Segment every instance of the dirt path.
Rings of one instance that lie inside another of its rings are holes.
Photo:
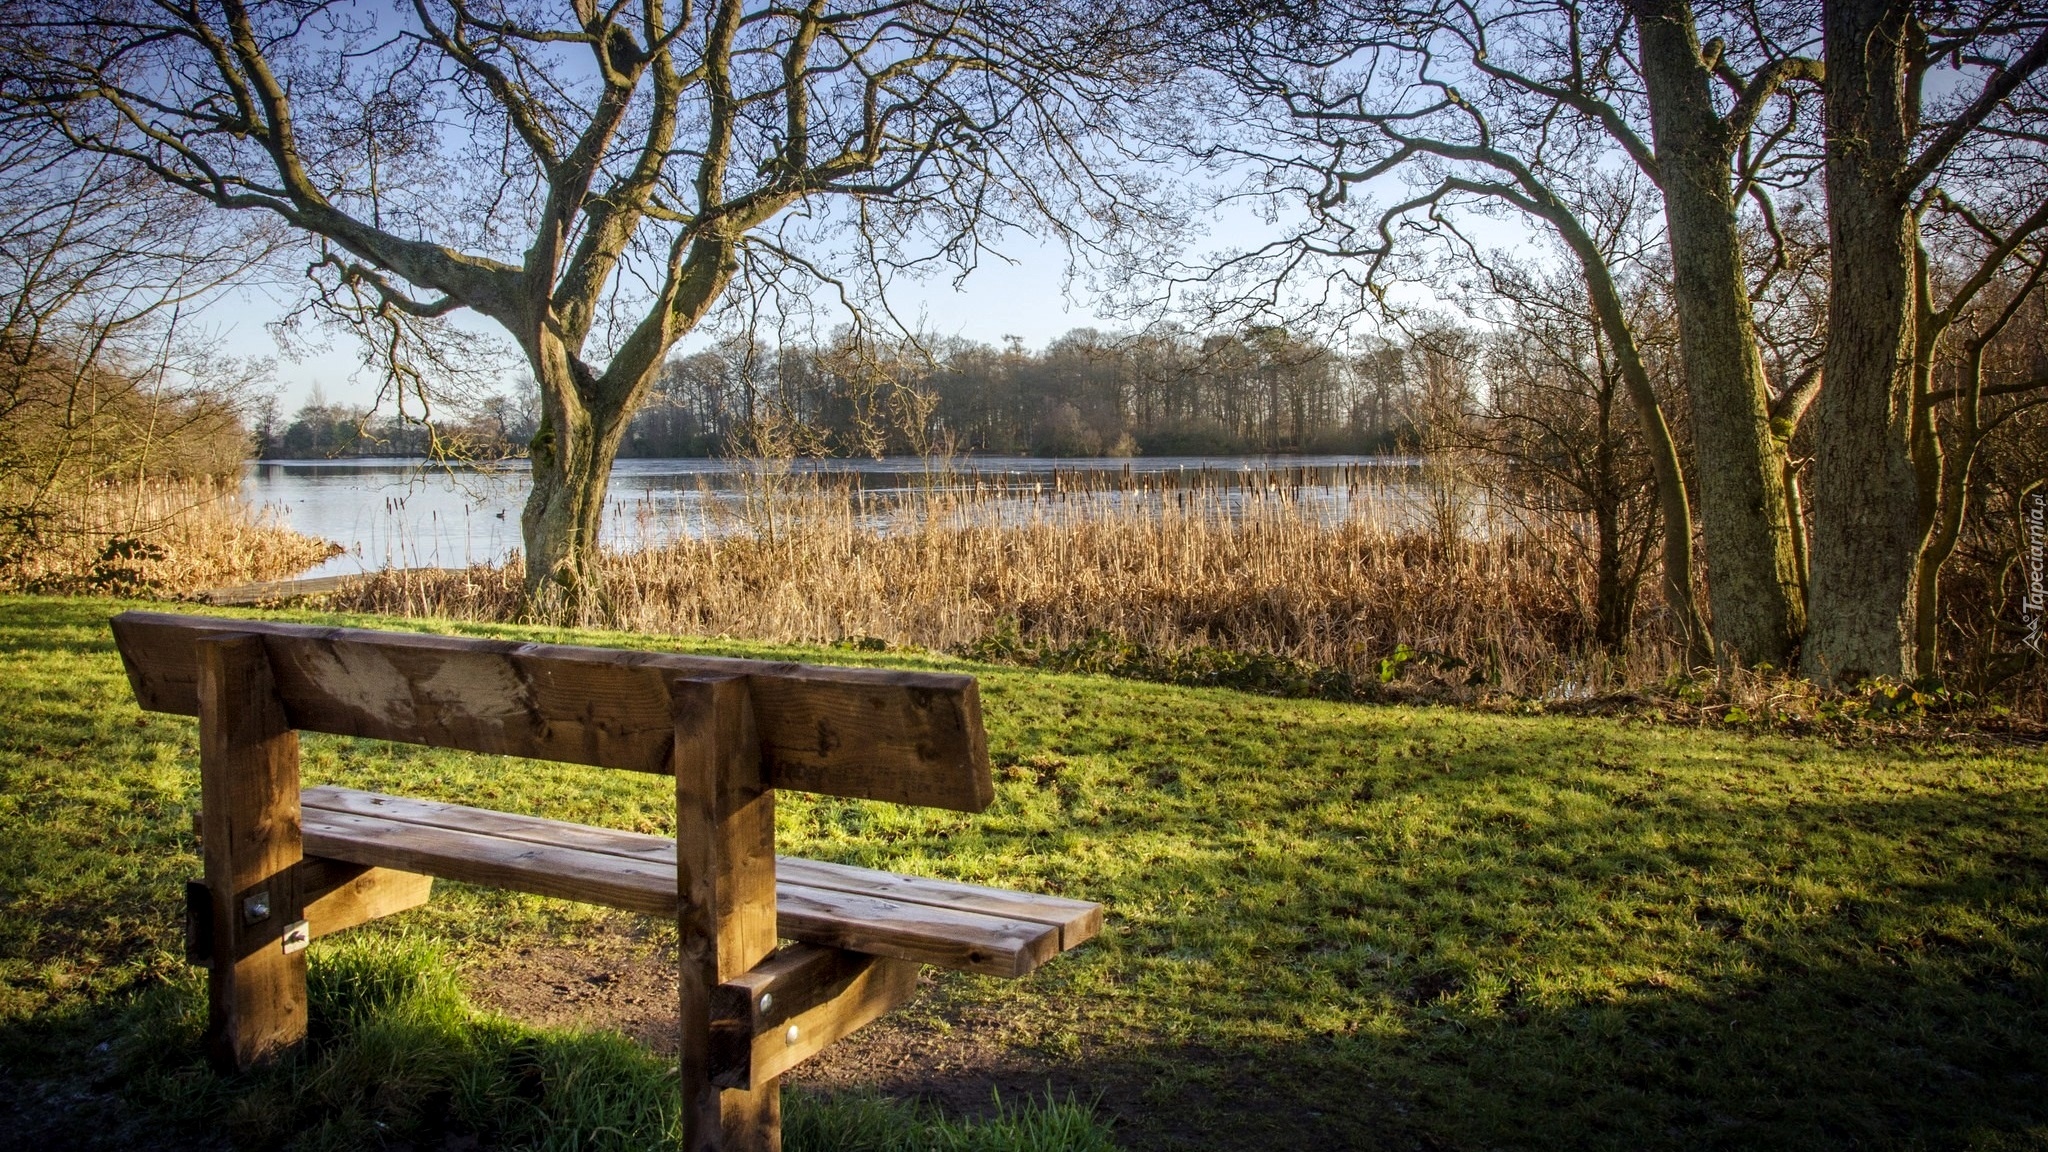
[[[1094,1103],[1097,1115],[1114,1125],[1120,1144],[1134,1149],[1216,1147],[1172,1122],[1172,1101],[1158,1099],[1150,1078],[1135,1067],[1080,1058],[1057,1062],[1001,1045],[1002,1021],[986,1010],[949,1004],[926,980],[922,1010],[901,1010],[868,1026],[797,1069],[784,1082],[819,1092],[866,1090],[926,1101],[957,1117],[981,1117],[992,1111],[997,1097],[1012,1103],[1048,1095]],[[484,963],[467,978],[471,997],[478,1005],[522,1021],[549,1026],[616,1030],[666,1055],[676,1051],[676,970],[673,949],[655,947],[622,928],[593,934],[573,945],[525,946]]]

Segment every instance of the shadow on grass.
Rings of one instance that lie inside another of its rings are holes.
[[[1133,1149],[1937,1149],[2048,1148],[2048,1018],[2038,974],[1979,970],[1949,983],[1888,968],[1766,968],[1748,983],[1711,996],[1635,985],[1610,1001],[1534,1010],[1508,997],[1500,1012],[1469,1012],[1455,967],[1424,962],[1398,996],[1414,1001],[1407,1026],[1379,1034],[1331,1035],[1226,1046],[1093,1042],[1071,1057],[1016,1055],[989,1064],[898,1070],[870,1079],[868,1087],[892,1096],[931,1100],[964,1115],[993,1092],[1091,1100],[1122,1146]]]
[[[1627,804],[1507,830],[1487,812],[1470,814],[1471,843],[1428,862],[1397,854],[1375,881],[1322,887],[1295,862],[1316,849],[1297,845],[1295,859],[1147,866],[1148,887],[1196,894],[1188,914],[1132,927],[1119,982],[1142,995],[1157,971],[1232,957],[1231,993],[1255,989],[1271,1014],[1244,1029],[1300,1038],[1203,1046],[1117,1044],[1106,1028],[1071,1061],[1022,1064],[941,1084],[921,1073],[876,1087],[970,1100],[995,1088],[1090,1094],[1130,1148],[1973,1148],[2048,1148],[2048,820],[2048,791],[2033,789],[1842,803],[1760,801],[1736,806],[1663,795],[1650,816]],[[1233,918],[1259,889],[1289,909],[1283,922],[1258,905]],[[1219,990],[1196,978],[1183,985],[1198,1004]],[[1710,884],[1674,885],[1675,877],[1722,878]],[[1425,786],[1455,790],[1456,771]],[[1669,834],[1644,834],[1646,818]]]
[[[1177,1045],[1134,1034],[1124,1046],[1098,1040],[1066,1060],[1011,1058],[997,1067],[914,1069],[846,1096],[785,1095],[790,1152],[1087,1152],[1115,1145],[1136,1149],[1835,1148],[2038,1148],[2048,1145],[2042,989],[2038,973],[1938,980],[1900,965],[1822,966],[1779,957],[1715,996],[1645,986],[1607,1003],[1475,1013],[1452,967],[1418,965],[1405,1033],[1336,1035],[1227,1046]],[[439,954],[418,938],[365,935],[316,945],[311,1056],[263,1074],[217,1078],[199,1060],[204,995],[196,975],[153,987],[126,1003],[35,1029],[53,1064],[68,1064],[74,1091],[57,1098],[14,1097],[0,1112],[0,1143],[12,1148],[581,1149],[622,1151],[674,1147],[676,1088],[671,1065],[618,1035],[545,1032],[469,1011]],[[994,1095],[1006,1101],[1079,1100],[1081,1108],[1033,1105],[990,1116]],[[31,1036],[5,1028],[0,1046],[19,1054]]]

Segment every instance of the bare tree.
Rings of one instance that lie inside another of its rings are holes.
[[[1922,677],[1936,674],[1941,661],[1941,572],[1961,538],[1965,520],[1975,505],[1972,476],[1980,453],[2001,427],[2048,398],[2048,370],[2010,353],[2012,335],[2039,324],[2044,278],[2048,278],[2048,167],[1998,148],[1965,164],[1953,163],[1950,182],[1970,189],[1970,203],[1959,202],[1938,185],[1928,193],[1917,227],[1915,261],[1911,449],[1917,489],[1919,546],[1913,573],[1913,671]]]
[[[67,497],[156,479],[234,476],[245,448],[238,397],[231,393],[249,367],[215,356],[179,324],[182,315],[264,260],[270,238],[210,222],[196,204],[178,202],[103,158],[70,156],[61,143],[27,130],[0,136],[0,531],[12,538],[6,547],[31,546],[48,533],[74,531],[61,515]]]
[[[1966,485],[1967,514],[1955,517],[1956,538],[1949,561],[1939,569],[1940,669],[1972,691],[1985,692],[2033,669],[2035,694],[2048,687],[2040,673],[2048,670],[2039,641],[2039,588],[2031,584],[2030,550],[2038,537],[2032,518],[2048,482],[2048,292],[2028,291],[2008,318],[2004,300],[2034,278],[2031,268],[1984,293],[1986,304],[1965,331],[1981,333],[1993,321],[2004,320],[2002,332],[1978,350],[1974,339],[1957,339],[1931,398],[1956,413],[1977,387],[1974,435],[1963,420],[1950,421],[1944,430],[1945,458],[1955,462],[1963,445],[1970,445]]]
[[[1610,11],[1582,15],[1577,4],[1561,1],[1509,7],[1448,2],[1394,8],[1365,2],[1324,6],[1307,22],[1291,10],[1263,22],[1218,21],[1206,40],[1226,84],[1249,97],[1241,133],[1206,148],[1206,157],[1225,167],[1251,166],[1255,196],[1291,196],[1310,210],[1307,227],[1227,263],[1218,276],[1251,282],[1224,301],[1248,309],[1269,306],[1292,281],[1312,279],[1355,289],[1350,302],[1329,288],[1309,295],[1314,304],[1382,301],[1404,240],[1428,233],[1475,252],[1459,221],[1505,210],[1537,221],[1559,238],[1577,266],[1645,437],[1661,511],[1664,594],[1695,663],[1711,652],[1695,589],[1691,499],[1671,425],[1644,366],[1620,285],[1627,263],[1642,257],[1612,245],[1612,205],[1634,200],[1633,190],[1616,191],[1615,156],[1654,186],[1663,171],[1641,132],[1645,97],[1627,52],[1631,24]],[[1738,445],[1702,468],[1701,486],[1719,644],[1750,659],[1783,659],[1797,609],[1785,603],[1769,521],[1786,511],[1744,494],[1745,462],[1768,446]],[[1365,188],[1386,175],[1410,178],[1413,195],[1384,207],[1365,201]]]
[[[523,515],[529,608],[545,613],[589,607],[597,591],[596,552],[609,471],[629,422],[674,342],[704,323],[736,280],[758,285],[791,273],[824,273],[833,238],[855,233],[879,278],[911,270],[934,253],[971,265],[988,228],[1017,223],[1073,192],[1089,197],[1100,218],[1127,206],[1096,172],[1082,127],[1114,125],[1099,96],[1138,79],[1120,68],[1133,24],[1121,7],[1021,0],[879,0],[875,3],[623,0],[416,0],[385,16],[325,0],[29,0],[10,9],[4,112],[54,126],[79,150],[119,159],[219,208],[265,214],[297,230],[314,252],[312,272],[327,303],[419,345],[458,308],[486,316],[509,334],[541,389],[543,424],[532,445],[533,492]]]
[[[1588,220],[1585,175],[1631,167],[1656,188],[1663,204],[1719,650],[1748,661],[1784,664],[1797,651],[1822,681],[1932,668],[1933,622],[1938,573],[1968,499],[1967,385],[1934,389],[1925,384],[1945,334],[1985,284],[2026,281],[2043,187],[2042,72],[2048,61],[2048,17],[2021,0],[1930,6],[1907,0],[1841,0],[1813,6],[1704,4],[1686,0],[1631,0],[1621,8],[1457,0],[1399,6],[1356,0],[1249,23],[1217,22],[1232,50],[1231,81],[1282,114],[1211,153],[1227,163],[1250,160],[1269,184],[1296,193],[1314,214],[1314,228],[1254,256],[1290,274],[1321,258],[1364,260],[1363,288],[1379,291],[1399,238],[1453,234],[1491,201],[1544,221],[1572,247],[1601,312],[1601,264],[1577,252],[1571,224]],[[1916,270],[1927,262],[1915,233],[1930,207],[1972,232],[1948,302],[1931,280],[1915,304]],[[1805,186],[1825,170],[1831,242],[1822,250],[1781,209],[1811,200]],[[1814,412],[1814,540],[1807,541],[1793,442],[1810,407]],[[1388,207],[1359,208],[1367,185],[1405,171],[1416,194]],[[1606,321],[1620,363],[1639,358]],[[1667,523],[1667,570],[1678,535]],[[1809,109],[1824,99],[1825,128]],[[1939,432],[1946,411],[1956,435]]]
[[[1501,465],[1500,494],[1524,513],[1565,530],[1553,535],[1573,542],[1586,553],[1592,580],[1591,606],[1596,641],[1611,654],[1627,647],[1639,587],[1654,557],[1658,515],[1648,458],[1638,432],[1627,418],[1625,387],[1599,321],[1583,301],[1584,283],[1575,275],[1504,262],[1489,265],[1487,283],[1498,328],[1487,348],[1484,370],[1489,384],[1478,446]],[[1631,326],[1641,332],[1644,320],[1632,315]]]
[[[1472,425],[1479,411],[1481,345],[1473,331],[1440,317],[1417,329],[1406,344],[1408,417],[1412,446],[1420,458],[1426,512],[1438,550],[1445,556],[1460,556],[1477,494],[1473,445],[1476,438]]]

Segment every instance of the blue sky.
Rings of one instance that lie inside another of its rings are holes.
[[[1068,282],[1068,254],[1060,245],[1014,235],[1000,246],[1008,260],[986,258],[956,287],[950,274],[896,284],[888,298],[898,320],[928,335],[962,337],[995,345],[1014,335],[1033,350],[1076,328],[1128,329],[1140,325],[1089,297],[1085,286]],[[234,356],[272,360],[270,380],[286,413],[318,396],[329,402],[369,404],[377,394],[379,377],[363,368],[358,344],[346,334],[300,339],[288,353],[269,330],[288,307],[296,285],[278,284],[268,290],[248,289],[217,300],[195,322],[220,349]],[[1197,260],[1218,250],[1251,246],[1268,235],[1270,227],[1245,213],[1217,222],[1182,257]],[[1518,221],[1472,221],[1481,242],[1507,247],[1530,244],[1532,234]],[[1393,297],[1412,303],[1434,303],[1433,293],[1412,284],[1397,287]],[[458,313],[457,321],[470,330],[498,335],[492,322]],[[1353,332],[1371,332],[1377,325],[1364,318],[1353,324]],[[677,350],[685,353],[704,340],[685,338]]]
[[[936,335],[959,336],[994,344],[1013,334],[1034,349],[1078,326],[1114,327],[1086,299],[1070,299],[1066,291],[1067,254],[1056,245],[1014,239],[1003,247],[1013,262],[985,260],[957,290],[948,276],[900,286],[891,295],[891,303],[900,318]],[[312,398],[316,389],[330,402],[369,403],[377,391],[376,379],[362,371],[358,349],[347,335],[326,338],[326,347],[294,357],[286,355],[269,329],[289,305],[290,284],[269,291],[248,289],[219,299],[195,319],[195,326],[220,348],[234,356],[273,359],[272,381],[279,391],[281,407],[289,413]],[[487,320],[464,325],[483,332],[494,330]]]

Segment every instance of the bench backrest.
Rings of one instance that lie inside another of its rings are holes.
[[[470,751],[669,774],[676,722],[670,684],[678,675],[745,675],[770,787],[977,812],[993,801],[993,788],[975,680],[971,676],[852,668],[351,629],[163,613],[127,612],[111,622],[137,702],[148,711],[197,716],[199,672],[194,640],[210,635],[249,633],[262,637],[279,697],[292,728]]]

